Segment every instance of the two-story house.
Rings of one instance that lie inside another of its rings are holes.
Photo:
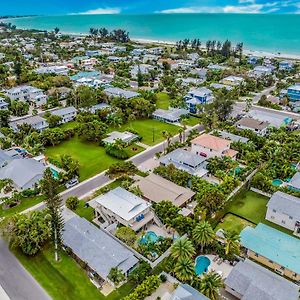
[[[250,130],[254,132],[258,135],[262,136],[266,135],[268,127],[271,125],[269,124],[271,123],[262,121],[247,117],[240,119],[236,124],[235,124],[237,128],[244,130]]]
[[[294,102],[296,101],[300,101],[300,84],[298,83],[299,84],[295,84],[289,87],[288,87],[287,91],[287,95],[290,101]]]
[[[234,150],[230,149],[230,147],[231,141],[218,137],[208,134],[202,134],[196,138],[191,141],[191,147],[192,145],[191,152],[195,154],[202,156],[206,158],[217,157],[224,157],[226,156],[235,159],[238,152]]]
[[[196,106],[212,102],[214,98],[213,93],[210,89],[203,87],[200,88],[195,89],[191,89],[188,93],[184,98],[190,112],[193,113],[197,113],[198,109],[198,107]]]
[[[62,124],[72,121],[76,118],[77,114],[77,110],[75,107],[71,106],[69,107],[67,107],[60,109],[52,111],[51,114],[54,115],[61,117],[60,125],[61,124]]]
[[[280,191],[276,191],[271,197],[267,204],[266,220],[279,225],[292,231],[296,235],[300,237],[300,199],[294,196],[284,193]]]
[[[20,126],[24,124],[30,125],[32,128],[36,130],[41,132],[42,131],[49,127],[49,125],[45,119],[39,116],[32,116],[30,117],[24,118],[17,120],[9,122],[9,126],[15,131],[13,132],[18,132]]]
[[[292,70],[294,66],[294,63],[292,61],[286,60],[282,60],[284,61],[280,61],[279,64],[279,70],[283,70],[288,71]]]
[[[151,209],[151,205],[150,203],[120,187],[118,187],[109,192],[94,199],[95,205],[95,210],[96,216],[99,220],[102,219],[109,224],[121,224],[131,228],[135,231],[139,231],[141,229],[146,227],[149,223],[153,222],[154,214]]]
[[[234,86],[238,86],[243,83],[244,79],[242,77],[236,76],[229,76],[224,78],[219,82],[226,85]]]

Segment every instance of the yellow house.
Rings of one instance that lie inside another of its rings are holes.
[[[260,223],[255,228],[247,227],[241,232],[240,237],[242,246],[246,248],[248,257],[272,269],[278,274],[289,278],[295,281],[300,281],[300,239],[288,235],[264,224]]]

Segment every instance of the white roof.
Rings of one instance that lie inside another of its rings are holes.
[[[96,203],[108,209],[125,220],[128,221],[139,215],[145,211],[145,210],[151,206],[150,203],[120,187],[115,188],[117,189],[112,190],[105,194],[95,198]]]

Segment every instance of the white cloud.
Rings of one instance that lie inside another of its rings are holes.
[[[74,13],[72,14],[79,15],[89,15],[106,14],[117,14],[121,13],[121,9],[119,8],[100,8],[96,9],[90,10],[84,12]]]
[[[279,11],[278,2],[271,2],[263,4],[256,4],[254,0],[239,0],[239,4],[244,3],[245,5],[239,5],[234,6],[229,5],[225,6],[215,6],[211,7],[207,6],[191,7],[185,7],[170,9],[159,11],[156,13],[163,13],[167,14],[174,13],[242,13],[247,14],[245,13],[251,14],[268,13],[272,12]],[[253,4],[246,5],[249,2]]]

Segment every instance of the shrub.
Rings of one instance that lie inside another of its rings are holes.
[[[79,199],[76,197],[73,196],[69,197],[66,201],[66,207],[74,211],[78,208],[79,203]]]
[[[143,261],[139,264],[139,266],[134,269],[129,275],[128,277],[130,281],[134,282],[138,284],[142,282],[149,274],[151,270],[151,267],[147,262]]]
[[[166,275],[162,274],[160,275],[160,279],[164,284],[167,280],[167,279]]]
[[[133,229],[132,229],[128,227],[121,227],[117,229],[116,234],[115,234],[117,238],[118,238],[130,246],[132,246],[135,242],[137,238],[137,236]]]

